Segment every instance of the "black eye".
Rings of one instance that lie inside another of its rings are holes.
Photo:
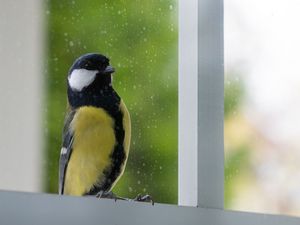
[[[83,65],[84,68],[90,68],[91,67],[91,63],[89,61],[85,61]]]

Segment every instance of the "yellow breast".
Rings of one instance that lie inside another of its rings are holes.
[[[103,171],[111,164],[110,155],[114,149],[115,143],[116,141],[114,133],[114,122],[107,112],[99,108],[89,106],[85,106],[78,109],[71,124],[71,128],[74,132],[73,150],[67,168],[65,180],[64,193],[70,195],[75,195],[79,196],[89,191],[92,186],[100,179],[103,174]]]

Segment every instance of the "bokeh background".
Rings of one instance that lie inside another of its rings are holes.
[[[299,102],[300,96],[300,72],[299,68],[300,36],[299,22],[300,18],[300,2],[296,0],[283,1],[277,0],[247,0],[243,1],[235,0],[225,0],[225,84],[225,158],[226,162],[225,175],[225,208],[237,210],[296,215],[300,216],[300,106]]]
[[[50,0],[46,4],[47,40],[47,74],[46,79],[47,97],[45,109],[46,117],[44,126],[47,127],[46,140],[46,155],[44,191],[57,194],[59,148],[61,148],[61,133],[66,105],[66,77],[69,68],[77,57],[87,52],[99,52],[111,58],[111,65],[117,69],[114,75],[114,87],[125,102],[130,112],[132,123],[132,135],[130,155],[124,175],[113,190],[117,195],[133,198],[138,194],[150,194],[156,202],[177,203],[177,161],[178,105],[177,101],[178,89],[177,81],[178,73],[178,44],[177,1],[173,0],[133,0],[129,1],[121,0],[76,0],[72,1]]]

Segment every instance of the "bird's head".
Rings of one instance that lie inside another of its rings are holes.
[[[94,53],[90,53],[83,55],[77,59],[76,59],[69,71],[68,78],[68,85],[72,91],[79,92],[87,88],[93,88],[91,87],[99,88],[108,87],[112,85],[112,73],[114,73],[114,68],[109,65],[109,59],[105,56],[100,54]]]

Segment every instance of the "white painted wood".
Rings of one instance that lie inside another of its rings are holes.
[[[31,191],[41,191],[41,156],[42,152],[41,141],[43,137],[41,129],[41,103],[43,99],[42,88],[42,80],[44,76],[42,72],[43,65],[42,56],[42,2],[38,0],[28,0],[24,1],[1,1],[0,12],[0,144],[0,189]]]
[[[223,127],[223,27],[223,4],[222,0],[191,0],[189,1],[179,0],[179,169],[179,205],[190,206],[197,206],[217,208],[223,208],[223,192],[224,168]]]
[[[178,154],[179,158],[178,167],[179,174],[178,175],[179,184],[178,189],[178,201],[179,205],[190,206],[198,206],[198,141],[197,136],[198,132],[197,128],[198,120],[198,0],[191,0],[187,1],[183,0],[179,0],[179,81],[178,85],[179,93],[179,132],[178,141],[179,139]]]
[[[98,224],[112,225],[184,225],[251,225],[255,224],[260,225],[300,225],[300,218],[252,213],[237,212],[214,209],[191,207],[179,207],[174,205],[156,204],[143,203],[118,201],[85,197],[73,197],[53,195],[10,192],[0,192],[0,224],[28,225],[37,224],[50,225],[63,224],[80,225],[84,224],[89,225],[100,225]]]
[[[199,0],[198,11],[199,30],[198,31],[199,38],[198,47],[198,136],[198,205],[202,207],[217,208],[223,209],[224,187],[224,137],[223,133],[224,109],[224,81],[223,36],[223,0]]]

